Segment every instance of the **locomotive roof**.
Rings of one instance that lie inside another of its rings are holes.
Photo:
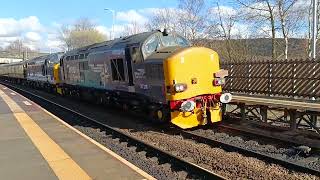
[[[59,59],[59,55],[60,55],[64,54],[62,52],[58,52],[56,53],[50,54],[37,57],[34,58],[26,61],[24,62],[31,63],[41,61],[43,61],[47,59],[52,56],[58,56]]]
[[[158,33],[160,32],[158,31],[152,31],[150,32],[145,32],[129,36],[125,37],[121,37],[113,40],[101,42],[102,43],[98,43],[83,47],[72,50],[65,53],[65,56],[88,52],[93,51],[97,49],[103,48],[104,49],[109,49],[117,47],[122,47],[127,45],[125,44],[133,44],[140,43],[144,42],[147,38],[153,34]]]

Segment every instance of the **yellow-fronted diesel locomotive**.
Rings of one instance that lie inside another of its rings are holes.
[[[95,44],[63,53],[53,54],[15,64],[0,65],[0,77],[3,79],[47,89],[65,96],[72,96],[102,104],[117,105],[124,109],[146,113],[152,119],[159,122],[170,122],[184,129],[221,121],[222,117],[221,103],[229,103],[232,97],[229,93],[223,94],[221,86],[225,83],[225,78],[228,72],[219,68],[219,56],[215,51],[202,47],[192,47],[188,40],[177,34],[157,31],[152,31]],[[20,76],[15,75],[14,69],[20,70]],[[8,68],[8,66],[19,67],[20,68]]]

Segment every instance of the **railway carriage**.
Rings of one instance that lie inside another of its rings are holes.
[[[13,62],[15,63],[6,64],[2,64],[0,67],[0,76],[8,80],[10,80],[16,83],[20,83],[24,80],[26,75],[25,64],[24,62]]]

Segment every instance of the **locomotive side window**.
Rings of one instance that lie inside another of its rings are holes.
[[[111,61],[112,77],[113,81],[125,81],[125,79],[124,64],[123,59],[112,59]]]
[[[139,63],[143,61],[142,60],[141,54],[139,50],[139,47],[132,47],[131,52],[132,61],[135,63]]]

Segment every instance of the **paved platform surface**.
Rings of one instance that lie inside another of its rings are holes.
[[[152,177],[135,166],[93,140],[68,125],[36,104],[2,85],[0,85],[0,179],[46,180],[66,179],[69,180],[75,179],[79,180],[86,179],[154,179]]]

